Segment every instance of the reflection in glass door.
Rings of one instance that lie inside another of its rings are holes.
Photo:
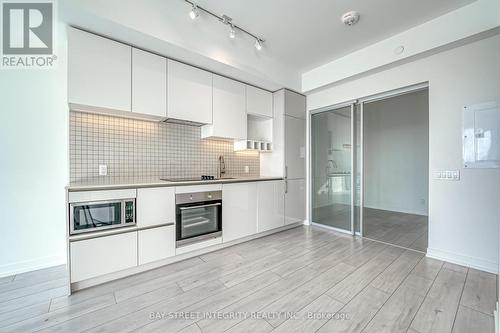
[[[353,181],[353,165],[355,161],[353,150],[353,140],[355,136],[355,108],[352,103],[344,107],[312,114],[311,119],[311,211],[312,222],[353,234],[355,217],[353,189],[356,185]],[[357,228],[359,229],[359,222]]]

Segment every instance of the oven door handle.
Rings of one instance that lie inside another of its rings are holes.
[[[220,203],[213,203],[215,204],[200,205],[196,206],[184,207],[180,207],[180,210],[186,210],[199,208],[206,207],[220,206],[222,204]]]

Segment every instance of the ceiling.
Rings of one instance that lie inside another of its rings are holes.
[[[476,0],[254,0],[250,2],[245,0],[196,0],[197,4],[219,14],[230,15],[235,23],[266,39],[266,52],[300,72],[306,71],[418,25],[475,1]],[[340,20],[341,15],[354,9],[362,15],[359,23],[351,27],[345,26]]]
[[[271,90],[276,90],[285,87],[299,91],[301,87],[301,74],[311,69],[413,27],[470,3],[475,0],[251,0],[195,0],[197,4],[219,15],[225,14],[233,18],[234,23],[266,39],[262,52],[254,49],[252,39],[239,32],[235,40],[228,38],[228,27],[217,22],[215,18],[202,14],[195,22],[189,18],[190,5],[183,0],[66,0],[59,3],[60,16],[64,22],[148,50]],[[353,27],[344,26],[340,20],[341,15],[350,10],[360,11],[361,21]]]

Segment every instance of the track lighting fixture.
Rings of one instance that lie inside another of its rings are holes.
[[[192,4],[192,8],[190,12],[189,11],[189,15],[192,20],[194,20],[199,17],[199,12],[198,8],[196,4]]]
[[[236,38],[236,29],[243,33],[248,35],[253,38],[255,41],[254,47],[259,51],[263,48],[264,39],[260,38],[260,37],[253,34],[247,30],[237,25],[232,23],[232,18],[226,15],[218,15],[204,8],[199,6],[191,0],[184,0],[193,7],[189,13],[190,18],[194,20],[199,17],[200,13],[206,14],[215,18],[220,22],[229,27],[229,38],[233,39]]]
[[[236,37],[236,32],[234,27],[235,26],[231,24],[230,26],[229,35],[230,38],[233,39]]]
[[[262,50],[262,40],[261,40],[257,38],[255,41],[255,45],[254,43],[255,48],[259,51]]]

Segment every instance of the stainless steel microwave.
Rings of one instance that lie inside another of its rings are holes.
[[[120,199],[122,200],[101,201],[77,203],[70,204],[70,233],[71,235],[123,227],[126,226],[132,226],[136,224],[135,211],[135,199]]]

